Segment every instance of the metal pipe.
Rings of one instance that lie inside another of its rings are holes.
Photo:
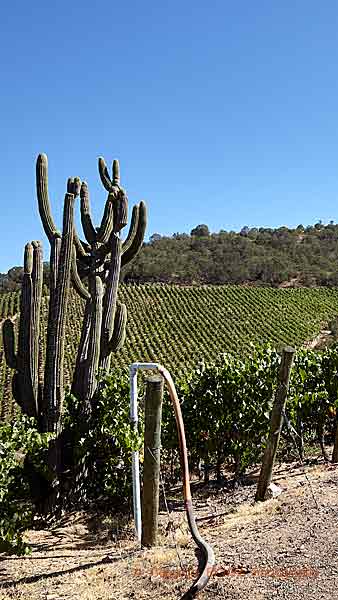
[[[137,369],[152,370],[158,370],[164,378],[168,387],[169,393],[173,406],[178,434],[183,483],[184,500],[188,523],[191,534],[195,542],[201,551],[203,556],[204,562],[199,575],[186,593],[182,596],[181,600],[190,600],[194,598],[198,592],[205,588],[211,575],[215,562],[214,552],[209,544],[203,539],[198,530],[193,511],[190,483],[189,469],[184,424],[181,409],[174,383],[168,370],[158,363],[138,363],[130,364],[131,397],[130,412],[131,418],[131,422],[137,425],[138,421],[137,402]],[[136,475],[139,478],[139,460],[138,451],[133,454],[133,476],[134,512],[135,526],[139,541],[141,538],[141,508],[139,479],[136,484]]]
[[[138,427],[138,399],[137,376],[137,372],[139,369],[144,370],[158,370],[158,366],[157,363],[145,363],[137,362],[130,365],[129,369],[130,373],[130,419],[131,425],[134,431],[137,431]],[[142,528],[141,509],[141,493],[140,486],[139,463],[139,451],[132,451],[132,474],[133,496],[133,510],[135,527],[137,539],[141,543]]]

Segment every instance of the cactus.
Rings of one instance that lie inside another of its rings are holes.
[[[40,241],[26,244],[25,251],[17,351],[14,322],[10,319],[5,320],[3,327],[4,348],[7,364],[15,370],[12,387],[15,400],[26,414],[37,417],[40,429],[60,434],[64,394],[63,371],[66,316],[71,282],[76,291],[86,302],[71,392],[82,402],[84,412],[90,410],[97,386],[97,374],[100,369],[109,370],[111,353],[117,351],[124,343],[127,315],[126,306],[117,302],[117,295],[121,268],[134,258],[142,245],[146,226],[146,208],[143,202],[133,208],[130,230],[124,242],[120,239],[121,231],[127,224],[128,201],[126,193],[120,185],[120,172],[118,160],[113,162],[111,178],[103,158],[99,158],[99,171],[102,182],[108,194],[101,223],[97,229],[93,224],[91,216],[88,186],[78,178],[68,179],[64,203],[63,225],[62,233],[56,228],[52,214],[48,191],[48,163],[46,155],[42,154],[37,158],[36,171],[37,192],[39,211],[44,230],[51,246],[50,259],[50,296],[44,371],[42,366],[43,359],[39,342],[39,325],[43,275],[42,248]],[[86,242],[79,239],[74,226],[74,201],[80,196],[81,220]],[[60,457],[53,459],[55,468]]]
[[[86,182],[82,182],[80,193],[81,220],[86,242],[82,242],[76,237],[75,245],[76,251],[73,282],[75,288],[81,297],[85,297],[87,288],[80,284],[84,279],[88,278],[88,288],[83,328],[78,351],[72,387],[72,393],[83,401],[84,412],[89,409],[96,387],[96,378],[92,376],[99,370],[109,371],[111,354],[121,348],[124,341],[127,315],[126,306],[117,302],[117,294],[121,268],[135,257],[142,245],[146,226],[146,205],[142,202],[133,208],[130,230],[124,242],[120,238],[121,231],[127,224],[128,201],[126,193],[120,185],[120,170],[118,161],[114,159],[110,177],[105,161],[99,157],[99,173],[103,184],[108,193],[101,224],[97,229],[92,222],[88,187]],[[102,284],[102,291],[97,281],[99,279]]]
[[[3,325],[3,336],[5,357],[8,365],[15,370],[12,383],[13,395],[18,404],[26,415],[39,417],[39,325],[43,278],[42,273],[42,248],[40,242],[33,242],[25,245],[24,262],[24,271],[20,307],[20,319],[18,339],[18,348],[16,352],[14,322],[7,318]]]
[[[3,326],[4,347],[7,364],[15,370],[12,385],[14,398],[26,415],[37,417],[40,430],[59,433],[64,393],[63,378],[64,345],[67,305],[70,286],[74,231],[74,200],[80,189],[81,182],[77,178],[68,188],[65,196],[62,234],[56,229],[51,213],[48,195],[47,174],[47,156],[39,155],[37,162],[37,188],[40,213],[46,234],[51,244],[50,263],[50,297],[44,373],[43,374],[42,355],[39,340],[40,329],[39,325],[43,278],[42,246],[40,242],[28,243],[25,248],[24,263],[24,272],[21,295],[20,318],[18,338],[18,349],[16,353],[14,324],[10,319],[6,320]]]
[[[62,285],[67,289],[69,276],[75,290],[86,302],[81,334],[72,384],[72,393],[82,401],[84,412],[90,410],[97,384],[97,374],[99,370],[109,370],[111,353],[116,351],[123,345],[127,318],[126,306],[117,302],[117,294],[121,268],[135,257],[142,245],[146,226],[146,208],[143,202],[133,208],[130,230],[124,242],[120,240],[120,232],[127,224],[128,201],[126,193],[120,185],[120,170],[118,161],[114,159],[111,178],[105,162],[101,157],[99,161],[99,173],[103,184],[108,193],[100,226],[96,228],[92,222],[88,184],[78,178],[68,180],[65,203],[70,202],[69,195],[73,198],[80,196],[81,221],[86,242],[80,239],[73,227],[72,244],[64,228],[62,239],[68,239],[67,249],[54,250],[54,244],[60,244],[60,235],[55,226],[51,213],[48,192],[48,168],[46,155],[39,155],[37,165],[37,186],[40,214],[43,225],[52,247],[52,255],[60,253],[60,264],[64,265],[63,270],[64,283],[56,280],[51,266],[51,289],[55,290],[55,300],[50,305],[47,353],[49,357],[49,342],[51,348],[55,348],[53,356],[59,366],[57,371],[49,364],[51,359],[46,360],[45,381],[48,389],[44,394],[48,419],[48,430],[51,430],[52,424],[59,422],[62,406],[63,384],[62,380],[63,340],[58,333],[58,327],[64,331],[64,322],[66,296],[61,289]],[[83,282],[87,279],[87,287]]]

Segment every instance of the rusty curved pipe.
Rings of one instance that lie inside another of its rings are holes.
[[[158,370],[164,378],[167,384],[174,410],[179,441],[180,456],[183,480],[184,503],[189,527],[192,536],[196,544],[202,553],[204,561],[202,570],[187,592],[186,591],[180,600],[192,600],[197,594],[197,593],[204,589],[210,578],[215,562],[215,558],[213,550],[209,544],[203,539],[199,532],[197,527],[193,510],[190,483],[188,459],[185,432],[181,409],[174,383],[170,374],[163,366],[157,365]]]

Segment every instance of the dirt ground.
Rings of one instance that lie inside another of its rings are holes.
[[[229,484],[198,487],[194,493],[194,505],[201,533],[214,549],[217,563],[212,577],[205,591],[198,596],[201,600],[211,598],[242,600],[262,600],[274,598],[311,600],[316,599],[338,599],[338,467],[317,464],[303,468],[294,464],[277,467],[274,480],[282,489],[281,495],[264,503],[253,504],[256,479],[255,474],[234,492]],[[28,536],[33,548],[32,556],[23,558],[0,555],[0,600],[73,600],[178,599],[188,589],[196,573],[197,560],[193,543],[187,529],[182,504],[177,494],[169,498],[170,520],[166,510],[161,511],[160,546],[150,550],[143,550],[134,542],[131,523],[126,527],[119,518],[101,519],[79,513],[65,516],[63,520],[48,530],[28,532]]]

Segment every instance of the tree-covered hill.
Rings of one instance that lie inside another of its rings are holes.
[[[283,285],[295,287],[338,286],[338,226],[331,221],[327,226],[319,222],[312,226],[305,227],[301,225],[294,229],[283,227],[275,228],[253,228],[243,227],[240,232],[222,230],[218,233],[210,233],[207,225],[198,225],[189,233],[175,233],[172,237],[153,234],[133,263],[123,273],[124,282],[155,282],[185,284],[241,284],[277,286]],[[0,274],[0,292],[8,292],[20,289],[23,267],[13,267],[5,274]],[[49,264],[44,263],[44,282],[48,286]]]
[[[245,283],[277,286],[287,283],[294,286],[336,286],[338,282],[338,226],[331,222],[326,226],[319,222],[312,226],[304,227],[300,225],[295,229],[280,227],[276,229],[244,227],[239,233],[222,230],[218,233],[210,233],[207,225],[200,225],[193,229],[190,234],[175,234],[171,237],[154,234],[125,274],[125,281],[148,282],[152,281],[172,283],[204,284]]]

